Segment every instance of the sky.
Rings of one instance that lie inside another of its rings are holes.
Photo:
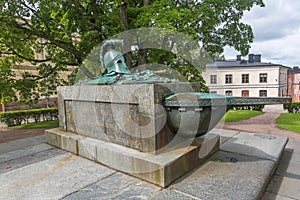
[[[277,64],[280,64],[291,67],[296,66],[300,66],[300,0],[264,0],[265,7],[254,6],[249,12],[245,13],[243,20],[244,23],[250,24],[253,30],[255,38],[253,43],[251,43],[251,48],[249,53],[260,54],[262,55],[262,62],[269,62]],[[226,47],[224,53],[226,59],[235,59],[238,54],[233,48]]]

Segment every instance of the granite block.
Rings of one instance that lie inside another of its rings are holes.
[[[64,153],[66,154],[53,157],[49,159],[31,164],[15,170],[0,174],[1,188],[0,186],[1,199],[11,200],[20,199],[60,199],[64,197],[104,178],[114,173],[114,171],[93,162],[69,153]]]
[[[265,193],[261,199],[262,200],[294,200],[294,199],[284,196],[278,195],[273,193],[267,192],[265,192]]]
[[[250,156],[255,156],[260,158],[269,159],[275,161],[279,160],[278,159],[281,155],[284,149],[287,142],[288,142],[288,138],[286,137],[273,136],[269,135],[259,134],[252,133],[240,132],[229,140],[221,145],[221,150]]]
[[[300,199],[300,195],[299,190],[300,180],[298,176],[298,178],[288,177],[284,177],[276,175],[274,175],[271,180],[266,190],[268,192],[275,193],[281,196],[287,197],[293,199]]]
[[[36,153],[47,150],[51,149],[55,148],[54,147],[47,144],[38,144],[33,146],[25,147],[25,148],[0,154],[0,163],[16,159]]]
[[[177,181],[170,188],[201,199],[229,199],[233,200],[235,199],[240,200],[245,199],[256,199],[260,197],[264,188],[270,177],[276,162],[270,160],[262,159],[257,157],[253,157],[220,151],[215,154],[202,166],[182,179]]]
[[[166,199],[175,200],[198,200],[198,198],[192,196],[181,192],[179,192],[175,190],[166,189],[159,192],[152,197],[151,200],[168,200]]]
[[[155,186],[126,175],[117,173],[107,177],[76,192],[62,199],[66,200],[89,199],[97,199],[101,200],[101,199],[105,200],[110,199],[120,200],[127,199],[148,199],[160,190],[160,188]]]
[[[238,131],[232,130],[220,129],[216,128],[210,131],[210,133],[212,133],[219,134],[221,137],[221,144],[225,143],[227,141],[240,132]]]
[[[166,126],[166,119],[167,117],[165,109],[162,105],[163,100],[165,97],[174,93],[192,91],[199,91],[201,86],[197,83],[157,83],[155,84],[109,85],[90,85],[74,86],[58,87],[59,117],[59,121],[61,129],[89,137],[106,141],[132,148],[144,152],[154,152],[162,148],[170,143],[176,134],[172,132]]]
[[[56,148],[52,148],[52,149],[45,150],[43,151],[37,152],[24,156],[18,158],[3,162],[0,162],[0,174],[8,172],[31,164],[52,158],[53,157],[65,154],[66,152]]]
[[[45,135],[47,142],[48,143],[52,145],[67,151],[71,152],[75,154],[78,154],[78,140],[86,138],[77,134],[69,133],[62,131],[58,128],[54,128],[54,129],[47,130],[45,131]]]
[[[23,139],[11,141],[9,142],[1,143],[0,148],[0,154],[2,154],[8,152],[17,150],[28,147],[35,145],[37,145],[45,142],[45,135],[39,135],[41,136],[37,136]]]
[[[81,156],[90,159],[110,167],[119,171],[127,173],[131,175],[153,183],[162,187],[166,187],[178,178],[201,164],[212,154],[219,150],[219,135],[210,134],[203,138],[199,138],[196,140],[186,141],[186,143],[180,143],[172,148],[158,154],[145,153],[137,150],[120,145],[95,139],[91,138],[81,137],[71,133],[61,131],[58,129],[51,129],[46,132],[54,139],[50,139],[52,143],[65,150],[73,150],[68,145],[64,145],[60,142],[52,141],[56,139],[64,141],[66,137],[70,144],[77,144],[77,153]],[[51,134],[57,135],[57,137],[51,136]]]

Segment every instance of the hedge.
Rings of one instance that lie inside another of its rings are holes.
[[[291,102],[293,103],[285,104],[284,105],[284,109],[287,109],[289,113],[299,113],[300,111],[300,102]]]
[[[8,126],[13,126],[35,122],[45,121],[56,120],[58,119],[58,109],[56,108],[43,108],[41,109],[24,110],[12,111],[4,112],[0,113],[0,122],[4,123]]]

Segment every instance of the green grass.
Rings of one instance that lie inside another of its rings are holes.
[[[245,110],[231,110],[226,113],[226,114],[222,119],[221,121],[224,122],[235,122],[244,120],[263,114],[263,112],[261,111]]]
[[[44,128],[51,128],[58,127],[59,125],[58,120],[53,120],[55,121],[47,121],[34,123],[24,124],[22,125],[9,127],[9,128],[16,129],[27,129]]]
[[[280,127],[284,129],[290,130],[291,131],[300,133],[300,114],[298,113],[284,113],[283,115],[282,113],[280,117],[276,119],[276,124]]]

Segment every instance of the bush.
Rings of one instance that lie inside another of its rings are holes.
[[[284,109],[287,109],[289,113],[299,113],[300,109],[300,102],[292,102],[288,104],[284,104]]]
[[[246,105],[244,106],[234,106],[233,109],[236,110],[251,110],[262,111],[262,109],[263,109],[265,105]]]
[[[58,118],[58,109],[56,108],[45,108],[41,109],[23,110],[4,112],[0,113],[0,122],[4,123],[8,126],[13,126],[30,123],[31,122],[37,122],[44,121],[57,120]]]

